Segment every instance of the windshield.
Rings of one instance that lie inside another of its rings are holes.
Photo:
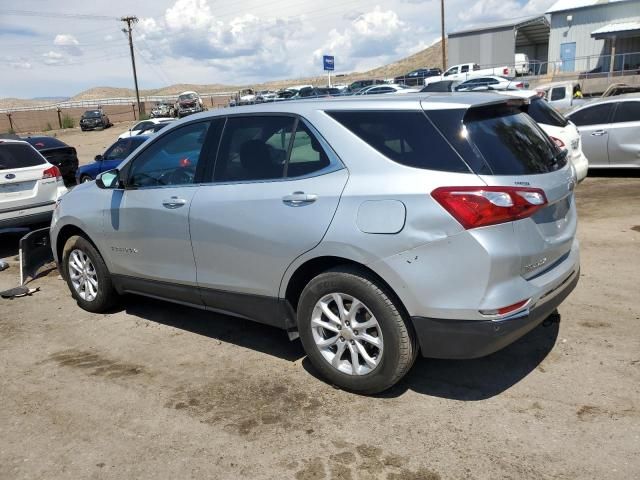
[[[179,96],[179,100],[182,101],[188,100],[192,100],[196,98],[196,95],[194,94],[185,94]]]
[[[536,98],[531,101],[530,105],[525,105],[523,110],[537,122],[543,124],[560,127],[564,127],[568,124],[568,120],[544,99]]]
[[[83,115],[87,118],[98,118],[101,116],[101,112],[97,110],[93,111],[86,111]]]

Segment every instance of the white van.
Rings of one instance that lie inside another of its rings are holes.
[[[521,53],[516,53],[514,61],[516,75],[526,75],[530,73],[530,65],[528,55]]]

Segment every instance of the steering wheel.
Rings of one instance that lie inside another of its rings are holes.
[[[188,184],[193,183],[195,176],[195,167],[181,167],[171,171],[167,172],[160,176],[159,183],[163,185],[175,185]]]

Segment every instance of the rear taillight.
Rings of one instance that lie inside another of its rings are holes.
[[[51,167],[43,171],[43,174],[42,179],[54,178],[59,179],[61,178],[61,173],[57,166],[51,166]]]
[[[508,76],[509,74],[509,68],[504,68],[503,71],[503,75]]]
[[[566,148],[565,143],[560,139],[556,137],[550,136],[551,139],[555,144],[558,148],[562,149]]]
[[[466,229],[498,224],[513,221],[531,216],[548,202],[543,190],[534,188],[514,187],[442,187],[436,189],[431,193],[432,197]]]
[[[524,84],[522,82],[518,82],[520,83],[515,84],[515,88],[524,88]]]

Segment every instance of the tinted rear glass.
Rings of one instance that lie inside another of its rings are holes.
[[[45,164],[45,160],[30,146],[22,144],[16,144],[2,143],[0,146],[0,170],[15,169]]]
[[[560,127],[564,127],[568,124],[568,120],[543,99],[539,98],[537,99],[533,99],[530,104],[524,106],[523,110],[537,122],[543,124]]]
[[[483,159],[494,175],[520,175],[546,173],[554,171],[566,165],[566,151],[559,150],[549,139],[531,117],[522,112],[519,108],[500,105],[468,109],[464,122],[467,138],[475,148],[475,153]]]
[[[52,148],[56,148],[67,147],[67,145],[56,138],[52,137],[29,137],[24,139],[26,141],[39,150]]]
[[[392,160],[403,165],[417,168],[453,172],[469,173],[469,169],[459,156],[449,145],[444,138],[427,118],[422,111],[335,111],[327,113],[336,120],[383,155]]]
[[[86,111],[83,116],[87,118],[97,118],[101,117],[101,112],[99,111]]]

